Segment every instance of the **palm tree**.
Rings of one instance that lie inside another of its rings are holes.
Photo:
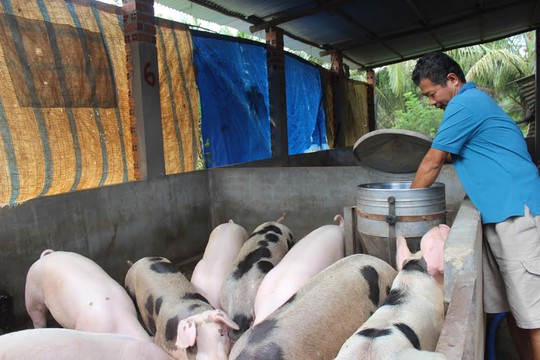
[[[535,72],[535,32],[529,32],[489,43],[456,49],[446,52],[462,66],[468,81],[473,81],[484,90],[490,93],[515,120],[519,120],[525,115],[526,107],[519,95],[517,86],[511,82]],[[421,98],[421,95],[410,79],[410,75],[416,61],[406,61],[398,64],[386,66],[376,70],[377,78],[376,104],[377,108],[377,123],[379,128],[387,128],[394,127],[397,122],[396,111],[406,111],[404,94],[412,92]]]

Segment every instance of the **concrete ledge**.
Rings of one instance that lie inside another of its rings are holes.
[[[445,301],[449,302],[451,298],[457,276],[460,271],[470,271],[476,274],[481,273],[482,249],[481,244],[482,235],[480,214],[468,198],[462,202],[452,226],[452,228],[446,244],[444,253],[445,267],[444,279],[445,295]]]
[[[449,305],[444,324],[436,349],[436,351],[445,355],[448,360],[467,359],[483,359],[483,357],[475,356],[475,347],[473,343],[476,325],[477,310],[475,305],[477,294],[475,290],[476,286],[476,273],[469,271],[462,271],[457,275],[452,298]]]
[[[482,227],[480,213],[467,197],[462,203],[458,211],[445,247],[445,272],[444,276],[445,302],[449,304],[441,336],[436,350],[446,355],[448,359],[484,359],[485,329],[485,316],[483,310],[482,257]]]

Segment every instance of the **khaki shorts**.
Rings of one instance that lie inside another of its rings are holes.
[[[485,239],[483,255],[484,309],[486,313],[495,313],[511,311],[514,316],[519,327],[525,329],[533,329],[540,328],[540,215],[533,217],[526,205],[523,217],[512,217],[500,223],[484,225],[484,235]]]

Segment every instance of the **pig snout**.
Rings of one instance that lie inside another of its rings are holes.
[[[227,360],[231,345],[230,339],[226,336],[229,329],[238,329],[238,325],[233,322],[222,310],[210,310],[189,317],[180,321],[178,325],[176,347],[184,351],[196,344],[197,348],[196,360]]]

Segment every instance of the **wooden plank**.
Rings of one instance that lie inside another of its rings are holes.
[[[357,252],[357,248],[355,245],[356,241],[356,206],[346,206],[343,211],[345,223],[345,256],[351,255]]]
[[[476,323],[477,310],[476,299],[476,277],[475,272],[469,271],[461,271],[457,276],[451,300],[446,315],[444,324],[436,349],[436,351],[445,355],[448,360],[467,359],[475,359],[475,355]]]

